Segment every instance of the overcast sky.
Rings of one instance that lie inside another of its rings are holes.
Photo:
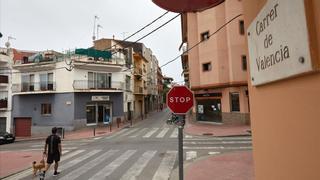
[[[93,20],[95,15],[99,16],[98,22],[103,28],[99,30],[99,38],[112,38],[113,34],[118,39],[122,39],[126,36],[128,36],[161,15],[166,11],[158,7],[149,0],[0,0],[0,32],[4,35],[1,39],[0,46],[3,47],[9,35],[17,39],[10,41],[13,48],[25,50],[43,50],[52,49],[60,52],[63,50],[78,48],[86,48],[92,46]],[[140,41],[153,50],[153,54],[158,58],[160,66],[178,56],[180,52],[178,48],[181,42],[180,16],[155,33]],[[163,73],[167,76],[173,77],[176,82],[183,81],[181,74],[182,71],[180,58],[162,69]],[[145,34],[151,31],[176,15],[175,13],[169,13],[152,26],[128,40],[134,41]]]

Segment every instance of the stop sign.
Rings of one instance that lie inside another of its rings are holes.
[[[173,86],[175,87],[171,88],[167,94],[167,105],[172,112],[176,114],[184,114],[188,112],[191,107],[192,109],[194,97],[193,99],[193,93],[185,86]]]

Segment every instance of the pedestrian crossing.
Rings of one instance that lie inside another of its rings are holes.
[[[102,147],[92,149],[94,148],[88,149],[64,150],[59,169],[61,173],[58,178],[64,180],[89,179],[95,180],[104,179],[115,179],[126,180],[147,179],[160,180],[169,178],[174,168],[177,168],[177,159],[178,151],[170,149],[163,150],[155,149],[138,149],[114,148],[106,149]],[[221,138],[211,137],[213,138],[195,137],[190,136],[184,139],[183,147],[184,151],[184,160],[191,161],[205,155],[217,155],[226,151],[243,150],[251,149],[251,137],[225,137]],[[155,138],[159,137],[163,137],[166,135],[170,137],[173,132],[168,132],[171,130],[165,129],[149,130],[148,128],[144,133],[146,135],[152,134]],[[31,179],[31,169],[29,169],[4,179]],[[46,179],[52,179],[52,170],[46,173]],[[125,138],[133,135],[126,130]],[[133,132],[137,133],[138,129]],[[148,130],[152,132],[148,134]],[[143,134],[139,135],[143,138]]]

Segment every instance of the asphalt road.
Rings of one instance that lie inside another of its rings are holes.
[[[97,180],[101,179],[116,180],[136,179],[139,180],[161,180],[168,179],[171,173],[178,165],[178,149],[177,128],[171,125],[167,125],[166,121],[171,114],[167,111],[152,113],[148,118],[128,128],[123,129],[111,135],[92,139],[87,139],[62,142],[63,148],[63,156],[59,167],[60,175],[56,177],[52,177],[52,169],[46,173],[46,179],[63,179],[70,180],[74,179],[85,180],[92,179]],[[184,157],[185,161],[190,161],[205,156],[233,151],[251,150],[251,137],[226,137],[222,138],[206,137],[197,137],[184,135]],[[1,150],[28,151],[32,150],[37,151],[42,151],[44,145],[37,141],[31,142],[22,142],[1,146]],[[28,170],[5,179],[32,179]]]

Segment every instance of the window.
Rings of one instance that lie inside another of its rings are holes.
[[[41,115],[51,115],[51,104],[41,104]]]
[[[245,55],[242,55],[242,70],[245,71],[247,70],[247,59]]]
[[[204,41],[209,39],[209,31],[208,31],[201,33],[201,41]]]
[[[130,76],[126,76],[126,90],[130,90],[131,84],[131,77]]]
[[[203,71],[210,71],[212,67],[211,68],[211,63],[206,63],[202,64],[202,67]]]
[[[40,89],[43,90],[53,90],[53,73],[49,73],[45,74],[40,74]]]
[[[231,109],[232,112],[239,112],[240,110],[239,95],[239,93],[230,93],[230,97]]]
[[[102,73],[88,72],[88,88],[91,89],[102,89],[111,88],[111,73]]]
[[[239,22],[239,31],[241,35],[244,35],[245,33],[244,22],[245,21],[241,20]]]

